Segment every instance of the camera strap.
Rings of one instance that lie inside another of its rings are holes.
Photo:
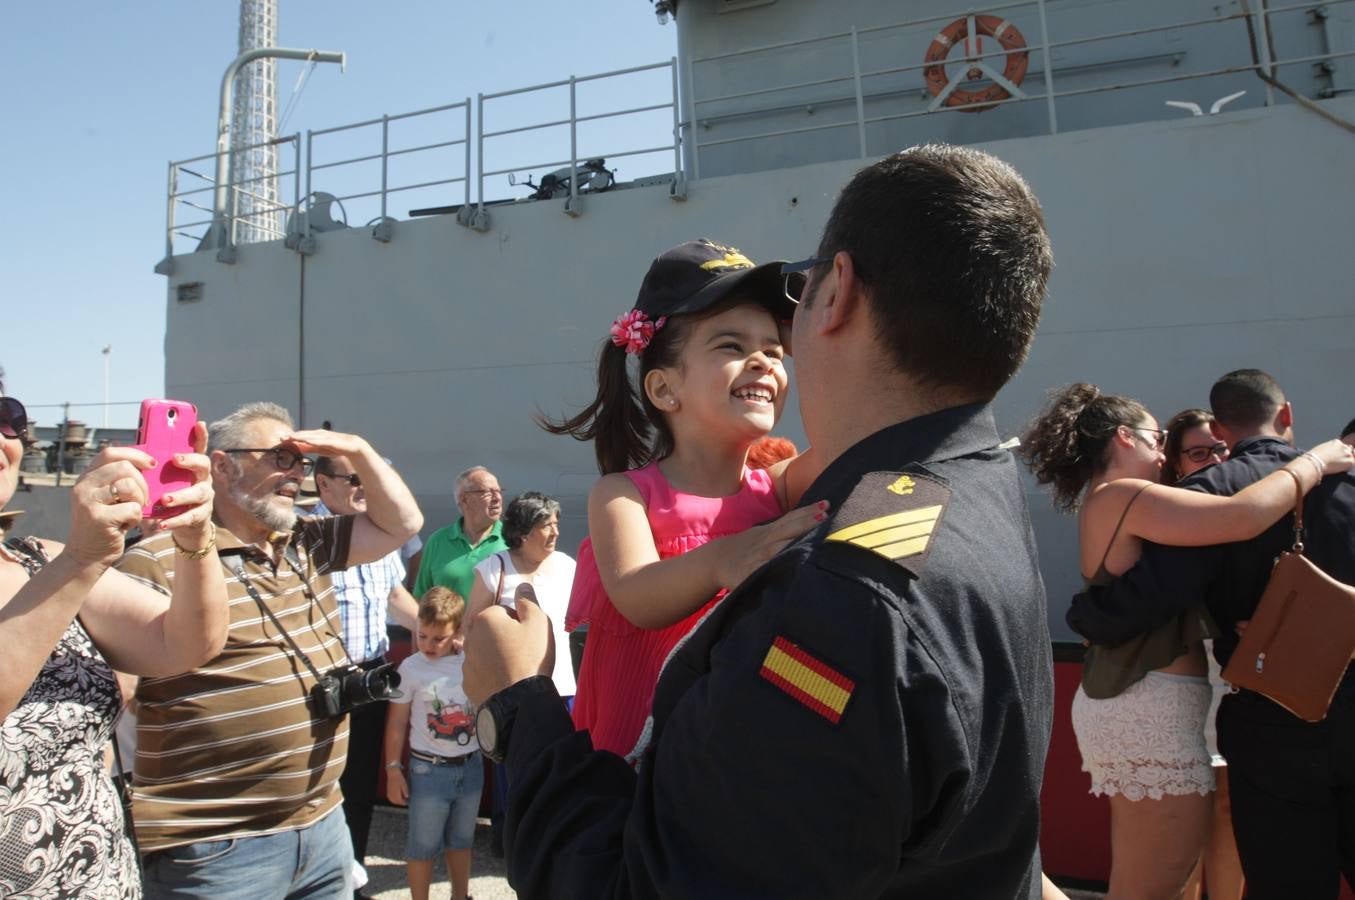
[[[235,576],[254,600],[261,610],[271,621],[314,677],[318,683],[323,679],[321,674],[267,605],[250,581],[245,572],[242,559],[239,555],[230,555],[230,563],[224,557],[220,560]],[[314,603],[315,599],[307,581],[301,574],[297,568],[293,566],[293,570],[301,580],[307,600]]]

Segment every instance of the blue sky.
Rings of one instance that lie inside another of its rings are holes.
[[[134,425],[139,399],[162,394],[166,279],[151,270],[164,253],[166,163],[212,152],[221,73],[237,52],[238,5],[230,0],[138,0],[130,5],[78,0],[69,3],[10,5],[0,40],[0,77],[6,122],[0,142],[4,216],[0,220],[0,306],[5,314],[0,349],[6,392],[23,400],[38,423],[55,424],[63,401],[75,403],[70,416],[97,425],[103,421],[104,345],[111,345],[109,395],[111,425]],[[347,72],[322,64],[311,73],[284,131],[318,129],[450,103],[474,95],[666,60],[677,52],[675,25],[659,26],[647,0],[621,0],[571,5],[534,0],[486,3],[414,0],[377,4],[338,0],[279,0],[279,45],[346,51]],[[556,110],[540,111],[550,97],[503,102],[503,128],[511,116],[558,118]],[[287,105],[304,63],[278,62],[279,111]],[[487,180],[486,197],[520,195],[500,176]],[[621,179],[647,174],[644,161],[619,162]],[[504,145],[499,168],[528,160]],[[627,126],[607,124],[589,139],[612,138]],[[666,90],[662,71],[641,87]],[[365,222],[369,212],[355,203],[349,218]],[[663,127],[660,115],[644,124],[647,136]],[[401,198],[391,211],[400,218],[413,203]],[[638,96],[633,105],[664,101],[667,97]],[[593,99],[580,92],[581,114]]]

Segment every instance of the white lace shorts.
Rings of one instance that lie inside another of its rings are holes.
[[[1089,698],[1080,686],[1072,703],[1072,723],[1083,762],[1083,771],[1090,773],[1092,794],[1122,795],[1131,800],[1160,799],[1166,795],[1205,795],[1216,789],[1211,760],[1204,738],[1204,725],[1211,701],[1211,686],[1206,678],[1151,672],[1119,696],[1101,700]]]

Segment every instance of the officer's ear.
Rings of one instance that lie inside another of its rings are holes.
[[[860,324],[862,316],[869,317],[870,313],[865,294],[868,289],[855,270],[855,264],[850,254],[845,251],[839,251],[834,255],[832,266],[817,287],[811,307],[813,328],[817,334],[826,335],[836,333],[853,324]]]

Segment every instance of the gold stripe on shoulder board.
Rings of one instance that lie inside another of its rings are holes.
[[[853,544],[872,551],[890,560],[896,560],[923,552],[926,548],[944,505],[937,504],[882,516],[852,525],[829,534],[826,540]]]

